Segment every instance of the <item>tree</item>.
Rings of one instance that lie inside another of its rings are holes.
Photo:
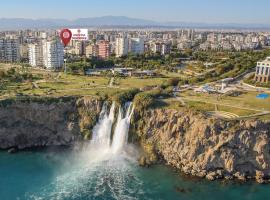
[[[170,86],[174,86],[174,87],[178,86],[178,85],[180,81],[180,79],[178,78],[173,78],[169,79],[167,83],[169,87]]]

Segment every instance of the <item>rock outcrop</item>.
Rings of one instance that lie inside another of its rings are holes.
[[[254,179],[261,183],[267,182],[270,176],[270,122],[265,122],[253,120],[239,121],[226,121],[220,120],[187,110],[180,111],[172,110],[149,110],[142,115],[141,123],[137,127],[137,132],[146,151],[150,158],[155,154],[164,159],[166,163],[179,169],[186,174],[200,177],[204,177],[210,180],[221,179],[237,179],[241,180]]]
[[[242,180],[255,179],[260,183],[267,183],[270,178],[270,122],[253,120],[231,121],[220,120],[182,108],[184,109],[180,111],[174,110],[154,109],[144,110],[135,114],[135,118],[132,129],[133,134],[132,141],[140,141],[145,153],[145,154],[140,160],[140,165],[147,166],[161,160],[189,175],[205,178],[210,180],[221,179],[237,179]],[[91,131],[97,120],[102,107],[102,102],[95,98],[91,97],[78,98],[70,97],[71,98],[12,100],[0,101],[0,149],[10,149],[10,153],[21,149],[37,147],[72,145],[76,142],[91,138]]]
[[[71,97],[72,98],[46,99],[37,99],[17,100],[13,101],[9,100],[2,101],[0,105],[0,149],[8,149],[12,148],[23,149],[36,147],[59,146],[71,145],[78,141],[82,140],[84,136],[83,134],[84,129],[92,127],[100,112],[101,104],[98,100],[91,98],[79,98],[79,99]]]

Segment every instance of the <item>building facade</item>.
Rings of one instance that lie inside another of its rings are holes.
[[[170,53],[170,45],[165,43],[154,42],[156,43],[153,43],[150,45],[151,49],[152,52],[156,53],[160,53],[161,55],[165,55]]]
[[[64,61],[64,47],[62,43],[58,40],[54,40],[52,41],[44,41],[42,47],[43,45],[43,64],[45,68],[50,69],[59,69],[63,67]]]
[[[128,49],[129,45],[127,44],[129,44],[128,39],[127,37],[123,37],[119,38],[116,38],[115,49],[115,53],[117,58],[118,57],[124,56],[128,54]]]
[[[77,41],[75,44],[75,55],[77,55],[81,56],[85,55],[85,47],[86,45],[84,41]]]
[[[37,43],[33,44],[29,44],[28,48],[28,52],[29,64],[33,67],[43,67],[43,54],[42,45],[40,43]]]
[[[99,41],[98,44],[98,57],[102,59],[108,59],[110,56],[110,43],[109,41],[101,40],[103,41]]]
[[[257,82],[266,83],[270,82],[270,57],[267,57],[266,60],[257,63],[255,78],[255,79]]]
[[[129,42],[129,52],[136,54],[143,54],[144,52],[144,42],[145,42],[143,38],[131,38]]]
[[[4,38],[6,39],[0,39],[0,60],[6,62],[19,62],[20,60],[20,47],[19,40],[17,39],[8,39]]]
[[[98,53],[98,46],[95,44],[88,44],[85,49],[85,54],[87,58],[96,57],[97,57]]]

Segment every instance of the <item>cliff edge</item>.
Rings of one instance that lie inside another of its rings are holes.
[[[241,180],[254,179],[261,183],[267,182],[270,177],[270,122],[264,121],[249,120],[237,121],[226,121],[213,118],[185,109],[181,111],[161,109],[155,109],[144,112],[140,123],[137,127],[137,133],[150,161],[154,161],[159,157],[163,159],[168,164],[179,169],[186,174],[201,177],[205,177],[210,180],[225,178],[226,179],[239,179]]]

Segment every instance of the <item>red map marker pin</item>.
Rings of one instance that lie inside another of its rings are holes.
[[[63,29],[60,33],[60,35],[62,42],[66,48],[67,44],[68,45],[71,40],[72,36],[72,32],[68,29]]]

